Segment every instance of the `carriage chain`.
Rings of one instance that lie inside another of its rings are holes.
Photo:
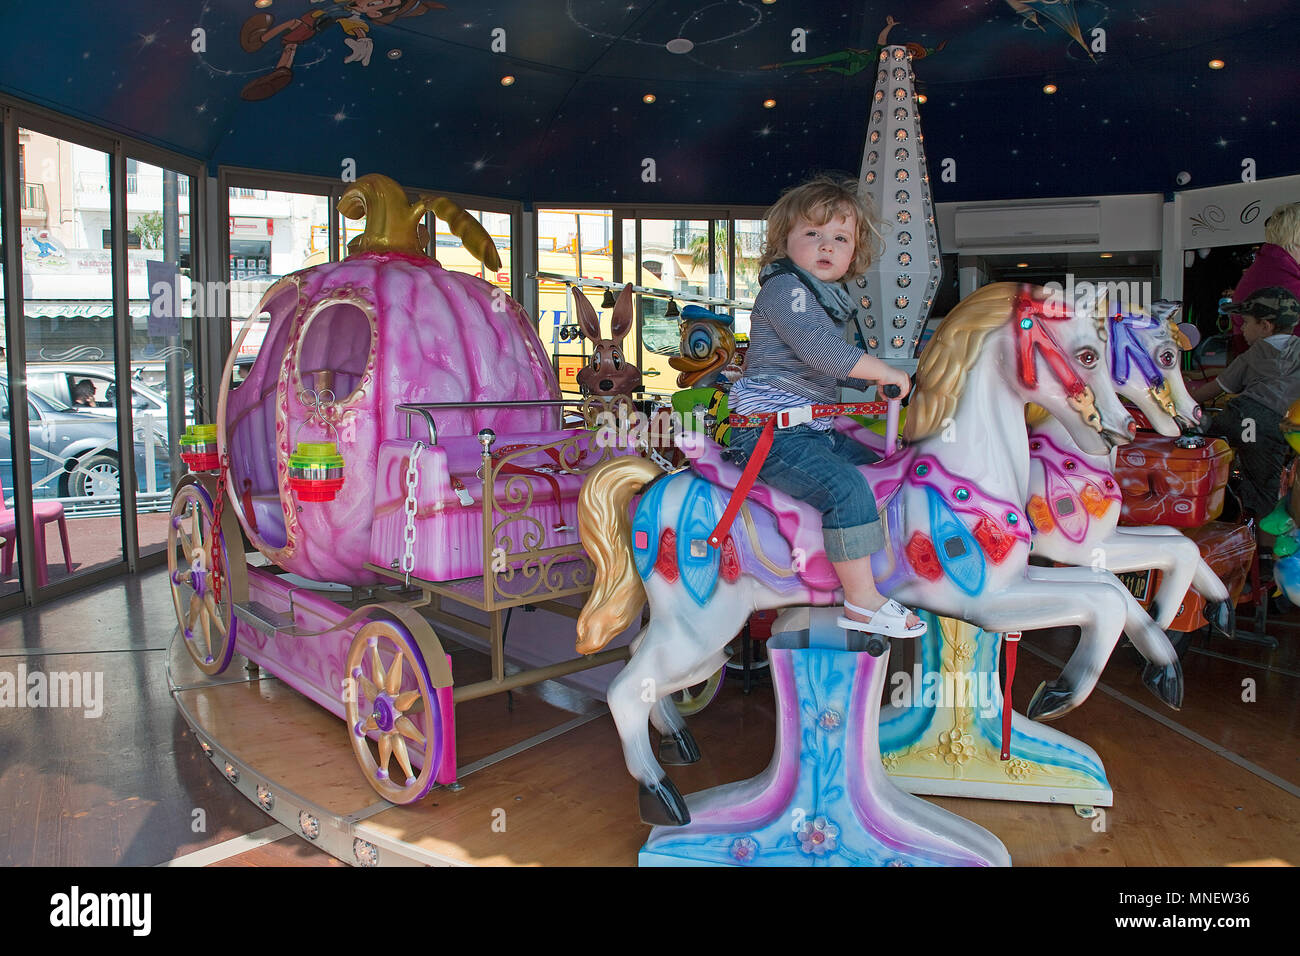
[[[222,562],[221,556],[222,552],[222,517],[225,499],[225,488],[228,470],[228,453],[223,453],[216,489],[216,503],[214,508],[213,523],[210,539],[213,554],[211,562],[213,598],[219,607],[221,600]]]
[[[406,520],[404,532],[404,551],[401,563],[401,569],[405,575],[405,584],[409,587],[411,574],[414,568],[415,520],[417,509],[416,498],[419,476],[417,468],[417,462],[424,447],[423,441],[417,441],[411,453],[405,478],[407,493],[404,505]]]

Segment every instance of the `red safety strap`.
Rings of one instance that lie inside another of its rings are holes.
[[[856,414],[880,416],[887,413],[889,403],[885,401],[872,402],[836,404],[818,404],[772,413],[758,413],[750,415],[731,415],[729,420],[732,427],[755,427],[762,424],[763,430],[722,516],[708,540],[711,547],[719,548],[753,485],[771,447],[778,418],[797,413],[801,419],[805,409],[809,410],[810,419]]]
[[[719,548],[755,481],[773,442],[775,423],[775,414],[765,424],[756,445],[722,516],[709,539],[709,544],[715,548]]]
[[[1006,674],[1003,697],[1001,760],[1010,760],[1011,725],[1013,713],[1011,692],[1015,671],[1018,645],[1023,632],[1005,632],[1006,661]]]

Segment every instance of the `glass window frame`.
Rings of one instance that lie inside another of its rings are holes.
[[[3,120],[3,194],[0,204],[5,236],[20,236],[21,184],[18,173],[20,128],[106,153],[109,157],[110,226],[113,230],[112,267],[115,353],[115,377],[120,381],[130,380],[130,320],[128,304],[126,244],[127,158],[175,170],[202,183],[207,180],[204,162],[98,127],[0,93],[0,116]],[[25,382],[26,331],[24,322],[7,321],[5,344],[13,412],[10,424],[15,457],[14,496],[19,538],[17,550],[22,590],[0,597],[0,612],[44,602],[121,575],[165,563],[165,553],[140,556],[136,520],[136,481],[133,455],[122,455],[120,472],[122,541],[122,560],[39,587],[30,571],[35,563],[27,400]],[[21,242],[5,243],[4,293],[7,316],[24,315]],[[118,447],[129,448],[135,443],[130,389],[118,390]],[[191,211],[196,231],[194,251],[197,277],[207,279],[201,231],[205,222],[203,204],[191,198]]]

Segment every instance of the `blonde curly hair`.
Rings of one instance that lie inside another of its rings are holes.
[[[1294,255],[1300,251],[1300,203],[1283,204],[1272,211],[1265,224],[1265,241],[1282,247]]]
[[[760,271],[770,263],[788,255],[786,241],[795,221],[801,217],[820,227],[838,215],[853,216],[856,227],[854,255],[844,279],[863,275],[870,266],[883,239],[878,218],[870,197],[859,192],[857,181],[848,177],[822,174],[787,190],[766,213],[766,235],[759,262]]]

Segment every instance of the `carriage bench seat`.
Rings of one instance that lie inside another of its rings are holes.
[[[603,451],[594,441],[596,433],[583,430],[559,430],[497,436],[492,448],[497,470],[494,485],[495,502],[489,507],[493,541],[488,550],[501,547],[505,553],[579,545],[577,529],[577,498],[586,473],[599,459]],[[437,444],[423,447],[418,457],[413,576],[429,581],[447,581],[479,575],[483,573],[484,527],[482,446],[475,435],[441,437]],[[407,472],[415,440],[394,439],[381,442],[378,455],[369,561],[398,570],[405,552]],[[546,447],[576,436],[579,453],[561,462],[558,449]]]

